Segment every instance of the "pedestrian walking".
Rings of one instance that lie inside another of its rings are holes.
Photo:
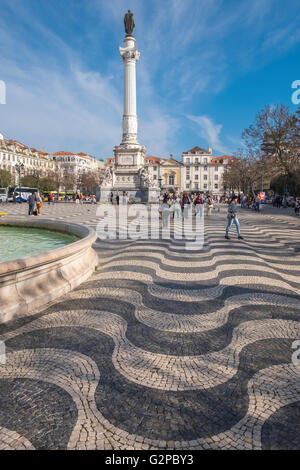
[[[37,209],[37,216],[40,216],[41,214],[42,204],[43,206],[42,201],[42,199],[39,193],[39,192],[38,190],[35,194],[35,197]]]
[[[162,228],[168,228],[169,226],[169,220],[171,212],[170,206],[169,206],[168,202],[163,202],[161,206],[160,207],[159,212],[161,213],[162,221]]]
[[[214,206],[213,203],[211,196],[209,195],[206,201],[207,213],[208,216],[212,215],[211,214],[211,212]]]
[[[199,192],[195,200],[194,201],[195,208],[196,210],[194,215],[197,216],[199,214],[201,218],[203,214],[203,200],[200,193]]]
[[[229,240],[230,238],[228,234],[231,226],[233,222],[235,224],[238,236],[238,239],[243,239],[240,232],[240,226],[239,221],[237,217],[238,199],[236,196],[233,196],[229,206],[228,211],[227,217],[228,221],[227,225],[226,230],[225,238]]]
[[[173,215],[174,219],[176,214],[176,219],[179,219],[181,216],[181,212],[180,199],[178,198],[176,198],[174,202],[172,208],[173,206]]]
[[[120,198],[118,193],[116,196],[116,202],[118,206],[119,204]]]
[[[300,200],[297,198],[295,202],[294,213],[295,211],[295,216],[299,216],[300,206]]]
[[[128,201],[128,193],[124,191],[122,197],[122,205],[127,205]]]
[[[32,192],[29,196],[27,200],[28,204],[28,215],[34,215],[34,210],[36,201],[34,192]]]
[[[183,214],[184,218],[188,218],[189,211],[190,207],[191,204],[190,199],[187,193],[185,192],[184,191],[181,203]]]
[[[255,199],[255,210],[259,212],[260,210],[260,198],[259,194],[258,194]]]

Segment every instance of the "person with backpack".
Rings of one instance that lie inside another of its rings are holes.
[[[229,205],[227,216],[228,221],[226,229],[225,239],[229,240],[230,238],[228,234],[230,228],[233,222],[235,224],[238,236],[238,239],[243,239],[240,232],[240,226],[239,221],[237,217],[238,199],[236,196],[233,196]]]

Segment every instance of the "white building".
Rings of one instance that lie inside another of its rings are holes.
[[[92,171],[99,172],[103,169],[105,165],[103,160],[100,160],[93,157],[84,153],[75,154],[71,152],[60,151],[54,153],[52,158],[55,163],[57,170],[61,166],[65,165],[72,170],[77,174],[81,172],[88,171]]]
[[[76,154],[69,152],[55,152],[52,156],[47,152],[29,147],[15,140],[8,140],[0,133],[0,168],[9,171],[13,177],[13,184],[19,185],[18,173],[15,168],[16,163],[21,163],[25,166],[21,176],[25,175],[34,174],[45,175],[49,172],[54,171],[61,171],[65,165],[73,169],[76,174],[85,171],[91,171],[96,172],[99,177],[104,170],[105,165],[104,161],[95,158],[87,154],[83,153]]]
[[[18,184],[18,174],[15,168],[16,163],[20,163],[24,164],[24,173],[29,174],[33,174],[37,172],[40,174],[44,174],[54,169],[53,161],[51,158],[49,153],[32,148],[30,148],[19,142],[14,140],[6,140],[2,134],[0,134],[0,169],[8,170],[13,175],[13,183]]]
[[[212,149],[205,150],[199,147],[194,147],[193,149],[182,153],[182,161],[183,165],[182,174],[182,190],[191,191],[199,191],[208,192],[214,195],[220,195],[224,193],[223,176],[226,167],[234,157],[224,155],[222,156],[216,157],[212,155]]]

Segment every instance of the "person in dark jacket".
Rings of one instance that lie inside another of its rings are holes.
[[[28,211],[28,215],[34,215],[34,209],[36,201],[35,194],[34,192],[30,194],[27,200],[27,201],[29,205]]]
[[[231,226],[234,221],[234,225],[235,224],[238,236],[238,239],[243,239],[243,238],[240,233],[240,226],[239,221],[237,217],[238,199],[236,196],[233,196],[229,205],[227,217],[228,221],[227,225],[226,230],[225,238],[229,240],[230,238],[228,234]]]
[[[185,192],[184,191],[181,203],[183,214],[184,218],[187,218],[189,213],[189,210],[191,206],[191,202],[189,197],[187,193]]]

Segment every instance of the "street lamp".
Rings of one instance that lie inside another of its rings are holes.
[[[21,173],[24,169],[25,167],[23,163],[19,162],[15,164],[15,168],[19,176],[19,189],[21,186]],[[21,203],[22,202],[21,197],[21,193],[20,191],[19,198],[19,203]]]
[[[159,184],[159,188],[162,189],[162,178],[160,175],[158,179]]]
[[[16,162],[15,168],[18,174],[19,178],[19,187],[21,187],[21,174],[24,170],[25,169],[25,165],[23,163],[19,162],[17,164]]]

